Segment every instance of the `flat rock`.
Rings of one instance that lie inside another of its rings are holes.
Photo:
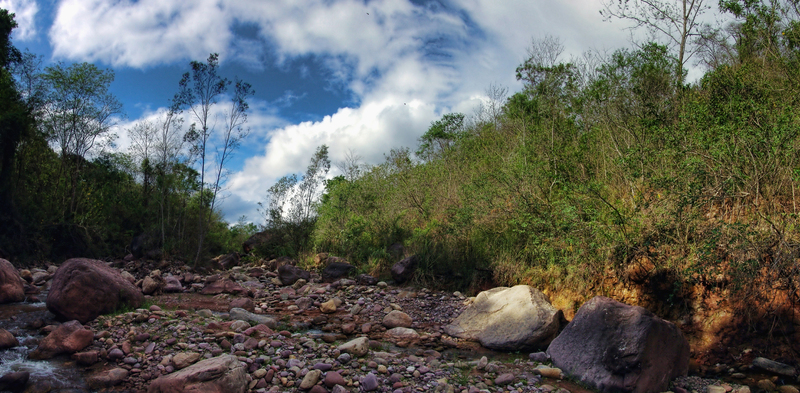
[[[227,355],[216,357],[201,361],[181,370],[159,377],[150,383],[147,393],[197,392],[210,393],[244,393],[248,388],[247,372],[242,364],[235,356]]]
[[[190,366],[199,360],[202,354],[195,352],[182,352],[176,354],[172,357],[172,361],[176,369],[182,369]]]
[[[246,310],[239,308],[232,308],[229,313],[231,319],[236,320],[242,320],[252,322],[252,323],[265,325],[271,329],[276,329],[278,324],[277,325],[277,320],[269,316],[252,313]]]
[[[62,324],[40,341],[38,348],[29,354],[29,358],[37,360],[49,359],[63,353],[73,353],[81,350],[91,344],[94,338],[94,334],[90,329],[85,329],[80,322],[74,320]]]
[[[115,368],[110,370],[100,372],[90,376],[87,380],[87,384],[91,389],[98,390],[112,387],[118,385],[128,378],[129,374],[129,371],[123,368]]]
[[[360,357],[366,355],[369,351],[369,339],[366,337],[359,337],[348,342],[340,345],[338,348],[341,352],[345,352],[355,356]]]
[[[752,365],[757,368],[776,374],[784,376],[793,377],[796,373],[795,368],[785,364],[762,357],[758,357],[753,360]]]

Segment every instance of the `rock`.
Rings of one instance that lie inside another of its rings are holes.
[[[386,336],[395,340],[415,340],[420,338],[420,335],[414,330],[409,328],[401,327],[397,327],[387,330],[385,333]]]
[[[116,270],[111,268],[101,261],[79,258],[74,258],[66,261],[59,267],[54,276],[46,302],[48,310],[62,319],[77,320],[82,323],[88,322],[100,315],[112,312],[125,305],[132,307],[140,307],[144,300],[141,291],[128,281]]]
[[[348,263],[342,258],[334,257],[327,257],[327,265],[322,272],[322,280],[329,283],[348,276],[351,272],[355,271],[355,266]]]
[[[6,391],[14,393],[22,392],[25,388],[28,382],[31,374],[27,371],[20,371],[8,373],[0,377],[0,391],[6,392]]]
[[[205,285],[201,291],[202,294],[209,295],[214,295],[222,293],[226,293],[240,295],[248,291],[235,282],[227,278],[224,278],[219,275],[214,275],[207,277]]]
[[[792,377],[796,374],[796,370],[792,367],[788,365],[762,357],[756,357],[752,363],[753,367],[757,368],[779,375],[785,376]]]
[[[800,392],[795,386],[789,385],[783,385],[777,388],[778,392],[783,393],[798,393]]]
[[[624,304],[605,297],[598,296],[588,301],[579,309],[574,318],[550,345],[547,352],[555,366],[560,368],[567,374],[603,392],[629,392],[642,393],[667,391],[671,380],[687,374],[689,363],[689,345],[678,328],[674,324],[659,318],[643,308]]]
[[[397,327],[411,328],[412,323],[412,318],[407,314],[401,311],[393,310],[386,315],[383,319],[382,323],[386,328],[391,329]]]
[[[358,276],[357,276],[356,280],[360,285],[371,286],[375,285],[378,283],[378,279],[368,274],[362,274]]]
[[[560,368],[550,367],[542,367],[535,370],[542,376],[554,379],[563,379],[563,372]]]
[[[299,310],[305,310],[309,308],[313,305],[313,301],[311,298],[307,297],[300,297],[295,301],[295,305],[297,306]]]
[[[417,255],[413,255],[394,264],[391,269],[391,274],[393,279],[397,284],[401,284],[409,280],[412,276],[416,268],[417,262]]]
[[[39,342],[38,348],[29,354],[29,358],[37,360],[49,359],[63,353],[73,353],[81,350],[91,344],[94,338],[94,334],[90,329],[85,329],[79,321],[74,320],[62,324]]]
[[[343,377],[336,371],[328,371],[322,383],[328,388],[332,388],[337,385],[343,386],[347,386],[347,383]]]
[[[128,378],[129,372],[123,368],[116,368],[106,371],[102,371],[91,376],[87,380],[88,387],[94,390],[99,390],[112,387],[118,385]]]
[[[33,283],[33,279],[31,271],[27,269],[22,269],[18,271],[21,278],[22,278],[29,283]]]
[[[252,313],[240,308],[232,308],[229,313],[231,320],[242,320],[251,322],[255,324],[261,324],[273,329],[277,329],[277,321],[273,318],[265,315],[261,315]]]
[[[120,272],[120,275],[126,280],[132,284],[134,284],[136,283],[136,279],[132,274],[124,270]]]
[[[11,348],[19,346],[19,342],[13,334],[4,329],[0,329],[0,350],[5,349]]]
[[[348,353],[353,355],[359,357],[366,355],[369,351],[369,339],[366,337],[360,337],[338,346],[339,351]]]
[[[537,352],[533,353],[529,353],[529,359],[532,361],[536,362],[543,363],[549,360],[549,356],[544,352]]]
[[[369,373],[361,380],[361,387],[363,391],[373,391],[378,389],[378,380],[374,373]]]
[[[143,279],[142,284],[142,292],[146,295],[151,295],[159,292],[166,286],[166,282],[158,274],[158,276],[149,275]]]
[[[124,353],[121,349],[117,348],[114,348],[108,352],[107,358],[110,360],[118,360],[124,358]]]
[[[0,258],[0,304],[16,302],[20,302],[25,299],[24,288],[24,280],[19,274],[16,268],[7,260]]]
[[[498,376],[494,381],[495,384],[499,386],[507,385],[511,383],[515,380],[515,375],[512,373],[503,373]]]
[[[767,379],[762,379],[757,382],[757,387],[763,390],[765,390],[769,392],[776,390],[776,386],[771,380]]]
[[[253,312],[255,308],[255,303],[249,298],[245,297],[241,297],[235,299],[231,301],[230,306],[232,308],[238,308],[246,310],[249,312]]]
[[[304,377],[299,385],[299,389],[304,390],[308,390],[315,386],[319,380],[322,373],[322,371],[318,370],[310,370]]]
[[[164,278],[165,282],[165,285],[162,292],[169,293],[175,293],[183,291],[183,287],[180,281],[176,276],[169,275]]]
[[[172,362],[176,369],[182,369],[190,366],[199,360],[202,354],[195,352],[182,352],[175,354],[172,358]]]
[[[254,250],[257,247],[263,244],[268,242],[275,237],[270,231],[264,231],[256,233],[243,242],[242,247],[245,254],[247,254]]]
[[[148,393],[198,392],[211,393],[244,393],[248,388],[247,373],[245,368],[235,356],[223,355],[199,362],[186,368],[167,375],[163,375],[151,382],[147,390]]]
[[[248,322],[241,320],[236,320],[231,323],[230,327],[232,331],[238,332],[242,332],[250,328],[250,324]]]
[[[320,305],[320,308],[321,312],[326,313],[331,313],[335,312],[337,308],[334,300],[332,298],[331,300],[324,302]]]
[[[43,284],[53,276],[48,272],[44,272],[38,271],[32,274],[32,283],[35,285],[41,285]]]
[[[212,259],[212,265],[215,269],[222,270],[228,270],[235,266],[238,266],[240,261],[238,253],[231,253],[224,255],[220,255]]]
[[[99,355],[97,351],[88,351],[86,352],[78,352],[73,354],[72,357],[73,360],[82,365],[88,366],[97,363],[99,359]]]
[[[310,272],[304,270],[292,265],[286,264],[281,266],[277,269],[278,277],[283,286],[288,286],[294,284],[298,279],[310,280]]]
[[[557,336],[564,314],[552,306],[546,296],[535,288],[525,285],[519,285],[511,288],[500,287],[479,293],[473,302],[450,324],[444,327],[445,332],[451,336],[471,340],[477,340],[485,347],[497,350],[515,350],[544,349]]]
[[[726,393],[726,389],[724,387],[717,385],[710,385],[708,386],[707,387],[707,393]]]

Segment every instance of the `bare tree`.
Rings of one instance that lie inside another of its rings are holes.
[[[345,155],[344,159],[335,164],[346,180],[352,182],[359,178],[365,170],[365,166],[362,162],[362,157],[350,148]]]
[[[231,107],[224,112],[224,125],[220,132],[220,144],[212,147],[212,137],[217,131],[212,110],[227,91],[232,82],[219,75],[219,54],[210,54],[206,62],[191,61],[192,71],[184,74],[179,84],[180,88],[173,101],[173,108],[186,108],[198,123],[192,125],[186,139],[194,143],[193,149],[200,161],[200,177],[201,183],[200,196],[202,204],[208,206],[212,213],[224,178],[224,164],[248,132],[241,127],[246,121],[247,97],[254,94],[250,84],[236,80],[231,98]],[[195,263],[199,262],[206,233],[205,228],[209,218],[202,208],[199,215],[199,236],[198,247]],[[210,196],[206,197],[205,190],[206,164],[211,158],[215,158],[213,183],[209,184]],[[210,157],[209,150],[215,146],[216,157]]]
[[[682,79],[686,62],[697,52],[698,47],[690,48],[693,38],[700,37],[703,30],[706,25],[702,20],[702,15],[711,9],[706,0],[603,0],[603,8],[600,12],[607,20],[614,18],[624,19],[635,22],[631,29],[645,28],[654,36],[660,36],[669,49],[677,50],[678,75]]]

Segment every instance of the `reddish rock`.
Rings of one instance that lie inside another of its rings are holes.
[[[73,353],[79,351],[91,344],[94,338],[94,334],[90,329],[85,329],[80,322],[74,320],[62,324],[47,336],[41,340],[37,349],[29,354],[29,358],[38,360],[51,358],[63,353]]]
[[[212,260],[212,266],[217,269],[222,270],[228,270],[234,266],[238,266],[240,261],[238,253],[230,253],[232,254],[221,255],[213,259]]]
[[[183,292],[183,287],[180,281],[177,277],[171,275],[167,275],[169,276],[164,277],[165,283],[163,290],[166,294],[167,293]]]
[[[244,297],[240,297],[235,299],[231,301],[230,306],[232,308],[241,308],[251,312],[253,312],[255,308],[254,302],[249,298]]]
[[[13,372],[3,375],[0,379],[0,391],[17,392],[22,392],[25,388],[28,382],[31,374],[27,371],[19,371],[17,372]]]
[[[110,267],[101,261],[79,258],[74,258],[66,261],[59,267],[54,276],[46,302],[48,310],[60,318],[68,320],[74,319],[84,323],[88,322],[103,314],[110,313],[126,305],[133,307],[140,307],[144,299],[141,291],[128,281],[116,270]]]
[[[98,351],[88,351],[86,352],[81,352],[75,353],[70,357],[74,360],[79,364],[87,366],[92,365],[98,362],[99,358]]]
[[[24,281],[19,274],[16,268],[7,260],[0,258],[0,304],[16,302],[20,302],[25,299],[24,286]]]
[[[689,345],[678,328],[673,324],[658,317],[641,307],[627,305],[605,297],[598,296],[585,303],[559,336],[553,340],[547,351],[554,365],[567,374],[603,392],[622,392],[645,393],[668,391],[670,380],[687,374],[689,362]]]
[[[0,329],[0,349],[5,349],[19,346],[19,342],[11,333],[4,329]]]

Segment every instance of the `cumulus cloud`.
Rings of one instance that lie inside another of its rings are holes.
[[[14,38],[24,41],[32,40],[36,35],[35,17],[39,9],[37,2],[34,0],[0,0],[0,8],[6,9],[15,14],[15,20],[19,26],[13,31]]]
[[[303,91],[289,91],[277,101],[252,106],[250,127],[253,132],[241,152],[247,157],[229,178],[230,207],[225,207],[227,220],[233,221],[242,213],[255,220],[256,203],[263,199],[265,190],[284,174],[303,172],[317,146],[328,144],[332,161],[342,160],[351,149],[369,164],[379,163],[390,149],[402,146],[414,148],[418,137],[426,131],[431,121],[452,110],[468,113],[485,100],[484,90],[492,83],[518,90],[519,85],[514,76],[515,67],[522,62],[531,39],[549,34],[563,38],[568,56],[577,56],[589,48],[614,49],[625,45],[628,34],[601,22],[597,0],[583,0],[534,2],[527,0],[465,0],[450,2],[414,2],[407,0],[306,0],[302,2],[247,0],[198,0],[187,2],[183,0],[60,0],[49,34],[55,57],[84,61],[99,61],[117,66],[144,67],[205,58],[209,52],[220,52],[222,60],[234,59],[253,69],[268,61],[278,65],[293,64],[294,60],[311,58],[328,67],[330,83],[343,87],[358,105],[341,108],[318,121],[290,125],[277,118],[274,109],[303,97]]]

